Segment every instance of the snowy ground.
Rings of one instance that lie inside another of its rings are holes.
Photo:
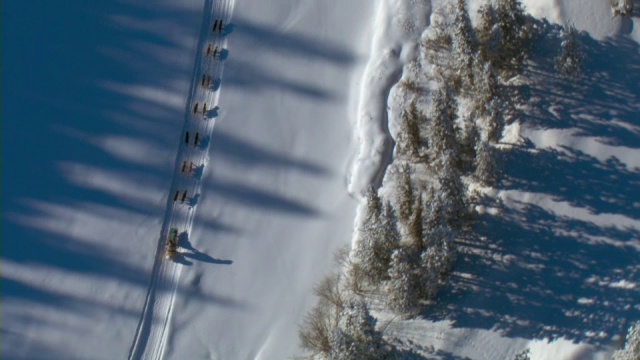
[[[75,0],[58,3],[3,2],[2,261],[2,359],[123,359],[130,351],[145,302],[173,177],[186,112],[192,110],[188,98],[203,15],[203,0],[91,3]],[[348,193],[358,194],[369,182],[379,182],[391,146],[384,103],[406,64],[417,54],[415,42],[431,10],[431,1],[286,1],[236,0],[233,10],[217,117],[189,244],[191,256],[180,257],[181,271],[171,315],[165,357],[181,359],[282,359],[297,353],[296,325],[315,300],[310,289],[331,267],[331,252],[351,239],[357,203]],[[520,90],[528,104],[518,132],[526,141],[507,155],[505,179],[493,194],[503,202],[483,216],[480,227],[487,240],[466,243],[462,262],[439,303],[419,320],[389,323],[388,333],[413,342],[418,350],[445,359],[506,359],[529,344],[535,359],[600,359],[619,338],[628,321],[639,318],[640,275],[637,260],[640,247],[638,144],[640,18],[612,19],[605,1],[589,0],[580,5],[571,1],[527,0],[531,14],[584,29],[589,58],[585,79],[572,84],[557,81],[546,52],[540,51],[528,75],[532,82]]]
[[[168,2],[145,5],[115,3],[92,7],[79,3],[51,7],[14,4],[3,12],[11,32],[23,34],[20,42],[8,40],[3,55],[5,66],[17,69],[2,81],[8,105],[2,112],[7,125],[3,128],[4,211],[3,245],[3,358],[123,358],[128,353],[141,315],[174,171],[174,161],[180,138],[187,98],[202,16],[202,1],[176,5]],[[168,358],[285,358],[297,350],[296,323],[315,300],[310,291],[316,281],[330,269],[332,250],[350,240],[356,203],[347,192],[348,173],[356,151],[356,138],[352,131],[356,107],[357,85],[367,59],[369,29],[376,5],[366,1],[321,3],[301,2],[294,5],[252,1],[235,4],[216,130],[210,142],[210,160],[198,205],[198,213],[190,240],[193,256],[185,258],[172,317],[167,354]],[[28,134],[38,142],[25,142],[19,134]]]
[[[619,346],[630,323],[640,317],[640,269],[638,262],[640,231],[639,205],[640,164],[638,116],[640,112],[639,43],[638,18],[613,18],[606,2],[592,1],[578,5],[568,1],[526,1],[525,5],[532,15],[557,23],[573,23],[580,30],[585,30],[581,37],[588,57],[584,77],[577,81],[562,80],[553,68],[553,59],[559,47],[558,28],[550,25],[547,37],[536,42],[531,63],[524,75],[523,85],[513,87],[514,95],[522,97],[523,117],[506,131],[503,147],[505,151],[503,180],[488,195],[477,229],[481,239],[461,239],[462,255],[448,286],[444,288],[436,304],[415,320],[399,321],[384,314],[386,336],[399,338],[421,354],[441,359],[511,359],[524,348],[531,347],[531,359],[607,359],[612,347]],[[399,119],[398,103],[403,104],[401,89],[392,88],[390,119]],[[411,59],[407,60],[403,77],[411,79]],[[472,11],[482,2],[472,1],[469,7]]]

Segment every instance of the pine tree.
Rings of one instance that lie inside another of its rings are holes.
[[[475,171],[475,177],[483,186],[491,186],[497,180],[497,167],[495,161],[495,152],[492,146],[486,141],[483,140],[478,143],[476,148]]]
[[[580,44],[578,38],[578,31],[572,24],[568,28],[565,27],[562,34],[561,50],[559,55],[555,60],[555,69],[565,77],[575,78],[579,77],[582,72],[583,62],[585,56],[580,47]]]
[[[354,255],[358,262],[359,267],[365,280],[373,285],[377,285],[387,277],[391,255],[400,242],[400,235],[397,226],[397,220],[394,210],[388,201],[384,206],[378,218],[373,221],[360,231],[360,237],[355,249]]]
[[[396,184],[396,206],[398,217],[402,224],[406,225],[408,223],[413,211],[414,191],[411,182],[411,165],[405,164],[400,167]]]
[[[452,68],[454,75],[454,87],[459,90],[458,93],[464,92],[470,89],[473,82],[473,59],[476,45],[475,42],[475,34],[471,24],[470,18],[465,6],[465,0],[456,0],[454,20],[452,34]]]
[[[477,125],[480,125],[483,138],[488,139],[493,142],[498,142],[501,137],[505,122],[503,114],[505,110],[503,100],[501,96],[498,79],[493,70],[491,63],[476,59],[474,68],[477,75],[474,87],[474,110],[479,120]]]
[[[361,300],[352,300],[346,306],[341,315],[341,326],[345,333],[349,335],[355,342],[362,359],[369,358],[375,358],[376,355],[380,355],[384,351],[383,346],[384,342],[381,335],[376,329],[376,319],[372,316],[366,303]]]
[[[421,278],[420,297],[426,300],[434,298],[438,292],[441,286],[440,279],[440,272],[435,263],[438,256],[433,248],[427,248],[421,255],[420,262],[421,270],[420,274]]]
[[[369,224],[377,220],[382,212],[382,201],[379,196],[377,190],[371,185],[366,192],[366,211],[364,219],[364,224],[365,228]]]
[[[422,228],[423,233],[422,237],[426,239],[425,235],[433,231],[437,228],[446,224],[444,212],[444,202],[441,194],[438,193],[431,187],[424,192],[423,199]]]
[[[420,251],[423,247],[422,237],[423,231],[423,227],[422,218],[423,214],[422,201],[422,193],[420,192],[413,201],[413,212],[410,217],[406,226],[405,233],[407,238],[404,242],[412,248]]]
[[[482,116],[487,115],[488,111],[485,105],[491,101],[500,98],[501,94],[500,93],[499,82],[497,77],[490,62],[482,60],[479,56],[474,59],[474,65],[475,81],[473,85],[474,93],[474,101],[475,105],[474,109]]]
[[[506,70],[517,70],[523,62],[526,56],[525,44],[531,35],[529,30],[525,13],[520,0],[497,0],[496,13],[497,23],[501,30],[502,35],[498,60],[495,65]]]
[[[399,314],[407,316],[415,314],[420,309],[420,296],[421,292],[420,275],[420,270],[415,258],[408,249],[402,247],[393,252],[391,266],[389,270],[389,280],[387,283],[387,307]]]
[[[449,152],[445,152],[441,157],[442,167],[438,176],[439,190],[443,200],[443,210],[445,221],[453,227],[458,228],[467,212],[465,189],[462,182],[460,174],[454,160]]]
[[[471,169],[476,155],[475,148],[480,138],[480,134],[475,120],[476,112],[468,112],[463,115],[462,120],[464,127],[463,131],[459,140],[460,148],[460,157],[463,164],[461,167],[465,173]]]
[[[402,113],[398,138],[398,154],[413,160],[418,159],[420,155],[420,150],[422,143],[420,132],[420,126],[426,121],[424,114],[420,112],[417,108],[415,101],[411,101],[409,108]]]
[[[490,3],[482,6],[479,10],[480,19],[478,27],[476,31],[479,47],[479,54],[483,60],[494,63],[497,61],[503,39],[502,29],[498,24],[497,12],[493,4]]]
[[[328,338],[329,348],[330,349],[327,358],[330,360],[352,360],[357,358],[357,350],[355,345],[353,339],[340,328],[338,327],[331,330]]]
[[[434,91],[429,117],[431,121],[428,128],[429,132],[428,136],[429,142],[429,146],[436,170],[440,168],[442,164],[437,162],[445,152],[449,152],[454,159],[456,163],[459,163],[458,146],[456,139],[454,124],[456,116],[457,108],[456,100],[450,90],[447,86],[442,86]]]

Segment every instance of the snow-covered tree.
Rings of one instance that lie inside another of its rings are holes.
[[[474,58],[474,66],[475,80],[473,86],[474,109],[482,116],[486,115],[488,111],[486,106],[489,102],[498,98],[501,96],[499,82],[497,77],[490,62],[482,60],[483,59],[479,57]]]
[[[388,201],[383,207],[382,211],[377,219],[360,231],[360,237],[354,252],[359,268],[362,272],[362,277],[372,285],[376,285],[386,278],[392,253],[399,244],[400,240],[400,235],[397,226],[397,220],[394,210]]]
[[[431,186],[423,193],[423,203],[422,224],[423,238],[425,237],[424,233],[429,233],[439,227],[444,225],[446,222],[444,212],[444,204],[441,193],[436,192]]]
[[[496,23],[500,29],[499,33],[501,35],[498,54],[494,61],[494,66],[507,71],[518,69],[525,59],[527,53],[526,44],[531,36],[531,31],[522,5],[520,0],[498,0],[495,9]]]
[[[443,211],[446,222],[455,228],[459,228],[458,227],[467,213],[466,198],[465,188],[462,182],[460,173],[451,152],[447,151],[441,155],[440,163],[443,165],[438,175],[439,191],[443,201]]]
[[[498,79],[490,62],[486,62],[477,57],[474,64],[475,76],[473,106],[474,112],[477,117],[477,125],[479,126],[482,137],[493,142],[498,142],[502,134],[505,122],[504,115],[505,108],[500,89]]]
[[[329,350],[327,358],[330,360],[352,360],[357,358],[357,351],[353,339],[340,328],[336,327],[330,331],[328,339],[328,344]]]
[[[455,233],[453,229],[447,225],[442,225],[430,231],[425,237],[425,241],[427,245],[421,256],[422,264],[428,269],[436,271],[439,279],[440,281],[444,275],[450,271],[455,260],[456,256],[455,244],[454,243]]]
[[[495,150],[493,148],[486,140],[480,140],[476,147],[475,170],[475,178],[482,184],[486,186],[491,186],[497,180],[497,171]]]
[[[420,309],[421,279],[419,265],[411,251],[404,246],[394,251],[389,272],[389,280],[387,283],[387,295],[386,304],[388,308],[397,313],[407,316],[415,314]]]
[[[364,224],[365,228],[369,224],[376,221],[379,217],[382,212],[382,201],[376,189],[372,186],[370,186],[367,191],[365,195],[366,199],[366,211],[364,219]]]
[[[581,48],[578,38],[578,30],[572,25],[564,28],[562,34],[562,41],[560,53],[555,60],[555,69],[564,76],[572,78],[578,77],[582,72],[583,62],[585,55]]]
[[[453,27],[451,31],[452,44],[451,65],[453,73],[454,85],[459,91],[459,93],[469,90],[473,81],[473,60],[476,46],[475,41],[475,33],[472,27],[470,18],[465,5],[465,0],[456,0]]]
[[[411,174],[412,170],[410,164],[405,164],[400,167],[396,184],[396,207],[399,220],[406,225],[410,218],[413,211],[414,191],[411,181]]]
[[[376,330],[377,321],[370,313],[369,309],[366,303],[359,299],[355,299],[347,303],[341,315],[340,325],[344,331],[356,342],[359,354],[361,359],[376,358],[384,352],[384,341],[380,332]]]
[[[442,165],[437,162],[445,152],[449,152],[457,163],[459,159],[458,154],[458,147],[454,124],[456,117],[457,107],[456,100],[448,86],[445,85],[438,88],[434,91],[429,115],[430,121],[428,128],[429,149],[434,160],[434,167],[438,168]]]
[[[413,200],[413,211],[405,227],[405,239],[404,243],[419,251],[422,249],[423,245],[422,237],[423,235],[423,222],[422,224],[423,208],[422,195],[420,192]]]
[[[422,140],[420,134],[420,128],[425,122],[425,116],[417,107],[415,101],[412,101],[409,106],[408,110],[403,111],[401,118],[397,142],[398,155],[414,160],[418,158],[420,154],[420,149],[422,144]]]
[[[471,171],[476,154],[475,153],[475,148],[480,138],[479,130],[475,120],[476,114],[475,112],[467,112],[461,115],[463,127],[459,140],[460,150],[460,156],[463,165],[461,167],[464,172]]]
[[[635,360],[640,359],[640,321],[638,321],[629,328],[624,348],[615,352],[612,357],[612,360]]]
[[[497,12],[493,4],[489,3],[480,7],[479,12],[480,17],[478,26],[476,31],[480,56],[486,61],[492,62],[496,62],[500,51],[500,47],[503,42],[502,28],[499,26],[498,21]]]

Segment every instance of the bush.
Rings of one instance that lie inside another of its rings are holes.
[[[581,49],[578,37],[578,32],[575,27],[571,25],[563,30],[561,50],[559,55],[555,58],[555,69],[564,76],[572,78],[578,77],[582,72],[583,62],[585,55]]]

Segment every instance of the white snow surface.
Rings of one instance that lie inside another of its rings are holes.
[[[179,161],[176,157],[192,104],[188,102],[195,56],[203,56],[198,42],[206,1],[120,2],[71,12],[79,27],[71,32],[111,34],[87,41],[79,35],[49,34],[57,43],[48,51],[69,51],[76,67],[64,80],[52,77],[53,91],[32,90],[25,98],[41,102],[48,120],[35,136],[51,138],[42,152],[21,152],[21,163],[54,171],[16,170],[7,176],[3,144],[3,177],[48,179],[24,192],[10,182],[3,188],[2,329],[2,359],[125,359],[132,347],[150,285],[159,297],[170,300],[151,322],[169,320],[154,351],[167,359],[284,359],[298,353],[297,325],[316,300],[311,291],[315,283],[332,269],[332,251],[350,242],[360,193],[371,183],[380,184],[392,150],[389,120],[397,119],[402,93],[392,85],[415,71],[411,62],[419,55],[417,43],[433,8],[440,3],[426,0],[329,0],[323,1],[225,0],[233,9],[218,103],[220,108],[206,154],[199,158],[206,163],[186,253],[170,265],[177,271],[176,282],[153,288],[152,273],[157,252],[161,251],[163,216]],[[605,0],[524,0],[528,12],[553,23],[570,23],[587,32],[594,55],[592,81],[578,82],[574,88],[532,86],[531,104],[522,120],[511,128],[513,139],[529,139],[511,161],[507,173],[513,186],[482,190],[501,200],[501,206],[487,206],[485,214],[500,214],[501,221],[487,218],[487,238],[474,244],[438,303],[420,319],[406,321],[388,320],[385,336],[398,337],[421,353],[441,359],[510,359],[528,345],[533,359],[604,359],[623,337],[628,318],[638,317],[640,226],[638,187],[640,177],[638,71],[640,25],[638,17],[613,18]],[[17,253],[6,242],[19,240],[31,249]],[[5,222],[15,229],[7,240]],[[476,10],[482,0],[472,0],[468,6]],[[551,90],[582,95],[570,98]],[[82,66],[99,61],[90,72]],[[56,27],[65,17],[53,17]]]

